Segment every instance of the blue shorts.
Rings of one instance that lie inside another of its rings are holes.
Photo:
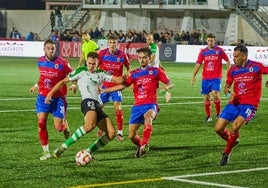
[[[152,110],[157,114],[159,111],[158,105],[154,104],[147,104],[145,105],[133,106],[131,110],[131,114],[129,122],[129,124],[137,124],[144,123],[144,115],[147,111]]]
[[[64,119],[65,117],[67,105],[65,98],[52,98],[50,104],[46,104],[45,102],[45,98],[47,97],[40,95],[37,96],[36,105],[36,113],[42,113],[40,112],[50,113],[54,115],[52,116],[59,118]]]
[[[210,80],[202,80],[201,87],[201,94],[209,94],[212,90],[220,92],[221,90],[221,79],[212,79]]]
[[[227,104],[222,111],[219,116],[219,117],[231,122],[233,122],[238,116],[242,116],[245,120],[247,124],[250,120],[252,120],[255,115],[257,110],[256,107],[255,107],[251,105],[239,105],[237,106],[233,104]]]
[[[122,91],[114,91],[116,92],[106,93],[101,93],[100,96],[102,103],[106,103],[111,101],[109,100],[112,99],[112,102],[122,102]],[[105,88],[104,86],[103,88]]]

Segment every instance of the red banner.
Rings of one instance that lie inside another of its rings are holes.
[[[75,58],[79,58],[80,57],[81,49],[81,43],[79,42],[69,42],[61,41],[59,42],[60,48],[60,56],[65,57]]]
[[[60,48],[60,55],[63,57],[75,58],[79,58],[80,57],[81,49],[81,43],[79,42],[69,42],[61,41],[59,42]],[[130,60],[135,60],[137,59],[137,55],[136,50],[143,47],[145,47],[148,45],[145,43],[119,43],[119,44],[118,48],[123,51],[127,54]]]
[[[138,59],[136,50],[143,47],[145,47],[149,46],[145,43],[119,43],[119,49],[125,52],[128,56],[130,60],[134,60]]]

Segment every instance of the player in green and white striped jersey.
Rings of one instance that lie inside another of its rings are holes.
[[[81,94],[82,99],[81,104],[81,109],[84,115],[84,125],[78,128],[69,139],[54,151],[54,156],[59,157],[69,146],[75,142],[80,138],[86,134],[90,132],[97,126],[102,130],[105,134],[98,138],[93,144],[89,146],[86,150],[91,153],[104,146],[115,137],[116,132],[113,124],[111,120],[105,112],[103,111],[99,96],[100,92],[99,88],[103,81],[114,82],[119,84],[123,82],[123,78],[110,75],[103,71],[96,70],[98,62],[98,54],[95,52],[90,52],[86,62],[87,66],[78,68],[72,72],[64,79],[58,82],[47,95],[45,102],[49,103],[54,93],[62,87],[65,83],[72,81],[76,81]]]

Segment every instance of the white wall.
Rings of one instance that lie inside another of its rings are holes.
[[[50,11],[46,10],[7,10],[8,25],[7,32],[7,37],[9,37],[9,34],[13,26],[14,27],[21,33],[21,35],[25,37],[25,36],[31,31],[38,34],[47,23],[50,23],[50,18],[49,20],[50,15]]]

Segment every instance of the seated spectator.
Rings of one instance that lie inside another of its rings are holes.
[[[126,39],[125,42],[133,42],[133,33],[129,31],[126,35]]]
[[[126,42],[125,41],[125,36],[122,30],[119,30],[118,41],[120,43]]]

